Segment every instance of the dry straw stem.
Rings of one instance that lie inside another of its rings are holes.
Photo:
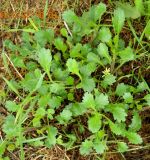
[[[20,78],[20,79],[24,79],[23,78],[22,76],[14,65],[10,58],[9,57],[6,53],[5,51],[4,53],[5,55],[12,66],[16,72],[17,74]]]

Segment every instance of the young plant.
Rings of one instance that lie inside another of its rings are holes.
[[[139,58],[134,49],[131,45],[126,46],[120,35],[125,22],[125,13],[121,8],[117,8],[112,15],[112,25],[108,26],[101,21],[104,13],[106,12],[106,4],[100,3],[92,7],[80,17],[75,14],[72,10],[66,11],[62,14],[63,19],[68,25],[71,35],[66,31],[68,30],[62,27],[59,37],[54,36],[54,31],[51,29],[40,29],[31,35],[25,32],[22,33],[22,43],[18,45],[13,44],[10,40],[6,40],[4,44],[6,48],[11,50],[11,59],[15,67],[25,69],[26,73],[22,80],[14,79],[10,81],[4,78],[8,86],[8,90],[20,97],[18,102],[14,102],[11,98],[7,100],[5,106],[9,113],[5,120],[2,128],[5,135],[5,140],[0,143],[0,151],[1,157],[7,149],[8,150],[10,143],[17,147],[21,148],[20,160],[25,158],[23,147],[26,144],[37,146],[45,146],[50,148],[57,144],[63,146],[68,150],[75,146],[79,146],[80,154],[87,155],[95,152],[101,155],[109,149],[111,143],[115,143],[117,152],[124,152],[128,150],[128,142],[135,144],[142,144],[142,139],[138,133],[141,126],[141,119],[139,115],[139,106],[143,107],[150,104],[150,89],[144,80],[138,79],[138,85],[126,84],[121,77],[130,77],[135,75],[124,75],[124,73],[118,74],[123,65]],[[36,137],[34,138],[27,133],[29,128],[34,128]],[[139,99],[135,96],[144,91],[148,93]],[[129,111],[132,116],[130,124],[127,121]]]

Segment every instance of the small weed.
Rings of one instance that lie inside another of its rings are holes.
[[[22,43],[17,45],[8,39],[4,43],[5,50],[11,50],[11,61],[16,69],[22,69],[26,71],[25,76],[20,79],[12,79],[8,81],[6,78],[3,78],[8,86],[8,92],[13,92],[14,97],[10,97],[5,103],[5,107],[9,113],[5,119],[2,128],[5,139],[0,139],[0,152],[1,158],[6,151],[20,148],[20,160],[25,159],[24,146],[26,144],[34,146],[45,146],[49,148],[58,145],[65,147],[66,150],[70,150],[75,147],[79,147],[79,150],[82,155],[88,155],[95,152],[101,155],[108,151],[111,144],[115,144],[115,148],[117,152],[124,152],[128,150],[128,142],[134,144],[142,144],[142,139],[138,133],[141,126],[141,119],[138,112],[145,106],[150,105],[150,89],[146,82],[142,77],[137,79],[134,73],[126,75],[123,72],[119,73],[122,66],[132,61],[137,61],[140,57],[130,43],[126,46],[124,41],[120,35],[126,20],[126,16],[124,10],[120,8],[115,9],[112,15],[112,25],[108,26],[102,23],[101,20],[106,10],[106,4],[100,3],[91,7],[89,11],[85,12],[79,17],[71,10],[65,11],[62,16],[67,28],[61,28],[59,36],[56,36],[52,29],[38,28],[36,24],[32,18],[32,34],[24,31],[22,34]],[[135,84],[124,83],[123,78],[135,79]],[[28,130],[34,128],[34,137],[28,134]],[[129,112],[132,117],[129,123],[128,118]],[[7,56],[4,51],[3,57]],[[144,92],[140,98],[138,96]],[[17,97],[17,101],[13,100]],[[136,4],[137,8],[140,5]]]

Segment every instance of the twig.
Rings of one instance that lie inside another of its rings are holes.
[[[14,65],[9,57],[6,53],[5,51],[4,53],[5,55],[12,66],[20,78],[23,79],[23,77],[22,76]]]
[[[72,34],[66,22],[64,20],[64,24],[67,30],[71,37],[72,37]]]
[[[11,6],[13,11],[15,12],[14,6],[13,5],[11,1],[10,0],[10,4]]]

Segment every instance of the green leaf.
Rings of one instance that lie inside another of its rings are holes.
[[[68,71],[66,70],[62,70],[62,69],[57,67],[57,68],[53,70],[53,73],[56,80],[61,81],[65,81],[68,77]]]
[[[100,110],[98,109],[104,109],[105,106],[109,104],[108,95],[102,93],[100,94],[95,97],[96,109]]]
[[[114,11],[114,15],[112,19],[113,27],[117,35],[118,34],[121,32],[121,31],[123,27],[125,19],[125,15],[123,10],[119,8],[118,8]]]
[[[41,127],[41,120],[40,122],[41,118],[42,117],[35,116],[37,117],[34,117],[32,121],[33,125],[33,127]]]
[[[59,114],[61,115],[57,116],[57,120],[58,120],[60,124],[65,124],[71,120],[72,118],[72,113],[69,109],[65,109]]]
[[[16,147],[16,146],[12,143],[8,145],[7,148],[8,151],[14,151]]]
[[[81,53],[80,53],[82,45],[83,44],[78,43],[71,49],[70,54],[70,56],[71,58],[80,57]]]
[[[50,72],[50,68],[52,59],[51,51],[49,49],[41,48],[38,53],[38,61],[46,73],[49,73]]]
[[[70,120],[72,116],[72,112],[70,110],[64,109],[62,113],[61,112],[61,116],[65,121],[69,121]]]
[[[50,86],[50,89],[51,93],[54,93],[58,95],[64,95],[65,97],[66,93],[65,87],[63,83],[54,83],[56,82],[52,83]]]
[[[103,42],[109,42],[110,41],[112,36],[110,31],[109,28],[105,27],[102,27],[99,31],[98,35],[98,39],[102,41]]]
[[[109,54],[107,45],[104,43],[100,43],[98,46],[98,50],[97,48],[98,53],[102,58],[106,58],[109,64],[111,63],[111,58]]]
[[[40,147],[44,146],[44,142],[40,140],[37,140],[31,143],[31,145],[33,145],[35,147]]]
[[[73,134],[68,134],[66,135],[69,140],[65,143],[62,145],[65,146],[65,147],[68,151],[73,145],[76,141],[77,139],[75,135]]]
[[[37,69],[38,66],[36,62],[35,62],[30,61],[26,63],[26,68],[30,71],[35,71],[33,70]]]
[[[3,78],[7,84],[10,89],[20,97],[20,96],[18,91],[12,83],[5,78],[3,76]]]
[[[54,40],[54,44],[56,48],[64,53],[67,49],[67,46],[66,45],[61,38],[57,38]]]
[[[7,145],[7,141],[4,141],[0,140],[0,156],[1,156],[5,153],[6,145]],[[1,160],[3,160],[2,158]]]
[[[103,3],[99,3],[99,4],[94,6],[90,8],[89,12],[88,12],[90,16],[90,19],[94,21],[95,23],[97,20],[101,20],[102,15],[106,12],[106,5]]]
[[[133,97],[130,92],[125,92],[123,96],[125,102],[128,103],[132,103],[133,101]]]
[[[145,30],[145,35],[149,41],[150,40],[150,31],[149,28],[150,28],[150,20],[148,21],[144,30]],[[149,5],[150,6],[150,5]],[[150,8],[150,7],[149,8]]]
[[[8,137],[14,137],[18,135],[19,134],[19,130],[21,130],[16,126],[15,121],[15,117],[12,115],[8,115],[6,118],[4,123],[2,127],[4,133],[6,133]]]
[[[78,17],[76,15],[72,10],[67,10],[69,11],[65,11],[62,15],[63,19],[69,24],[73,24],[71,23],[76,22],[78,21]]]
[[[51,98],[49,94],[41,96],[39,100],[38,99],[38,103],[39,107],[46,107],[48,104],[50,98]]]
[[[72,115],[76,117],[77,116],[82,115],[86,112],[87,108],[82,105],[83,104],[77,103],[73,103],[71,106],[70,111],[71,109]]]
[[[97,140],[95,141],[94,142],[93,148],[95,149],[96,153],[101,154],[103,154],[105,151],[107,147],[106,144],[106,142],[104,141]]]
[[[115,94],[119,96],[123,96],[124,93],[127,92],[128,86],[123,83],[119,83],[117,86],[115,93]]]
[[[124,50],[119,52],[119,55],[121,59],[120,59],[122,63],[124,63],[135,59],[135,55],[133,51],[133,49],[131,49],[128,45],[128,47],[124,49]]]
[[[27,68],[26,67],[24,63],[23,57],[19,56],[15,57],[17,56],[11,58],[11,59],[15,67],[23,68]]]
[[[118,106],[114,106],[112,109],[112,111],[114,119],[118,121],[119,122],[123,121],[123,123],[126,119],[127,113],[124,111],[126,110]]]
[[[51,97],[49,101],[49,104],[50,108],[56,109],[54,108],[58,109],[60,107],[58,106],[62,106],[61,105],[62,98],[58,96],[54,96],[56,97]]]
[[[146,90],[148,90],[148,84],[147,86],[146,82],[142,81],[144,82],[141,82],[138,84],[136,92],[142,92]]]
[[[81,84],[81,89],[82,87],[85,92],[87,91],[88,92],[94,91],[93,90],[95,87],[95,80],[94,82],[93,78],[87,77],[83,77]],[[78,87],[78,86],[77,85],[77,87]]]
[[[74,85],[74,78],[70,76],[68,76],[66,80],[66,84],[69,85]]]
[[[6,106],[4,107],[6,107],[8,111],[13,112],[17,112],[18,109],[19,111],[20,106],[19,108],[19,104],[18,106],[14,101],[6,101]]]
[[[40,78],[39,78],[37,83],[34,89],[34,91],[38,90],[42,85],[43,79],[45,75],[46,74],[41,74]],[[36,71],[36,70],[35,69],[35,71]]]
[[[55,110],[53,109],[48,109],[47,112],[47,116],[51,121],[53,119],[53,115],[55,112]]]
[[[126,136],[131,143],[134,144],[141,144],[142,143],[142,139],[139,134],[132,132],[128,132],[127,131]]]
[[[144,5],[143,0],[134,0],[135,6],[138,11],[142,14],[144,13]]]
[[[36,87],[40,87],[41,83],[43,79],[42,79],[44,75],[45,74],[42,75],[40,70],[38,69],[37,68],[34,72],[30,72],[26,74],[24,79],[20,82],[22,86],[25,90],[26,91],[30,91],[31,92],[36,89],[39,89]]]
[[[109,126],[112,132],[117,135],[124,135],[122,134],[126,131],[121,127],[120,126],[120,125],[116,123],[114,123],[111,121],[109,121]]]
[[[126,119],[127,114],[125,110],[125,105],[120,103],[115,103],[117,104],[110,104],[107,108],[107,110],[111,112],[113,115],[114,119],[118,121],[119,122],[123,121],[123,123]]]
[[[90,75],[96,70],[97,66],[95,63],[90,62],[86,65],[82,65],[80,68],[80,72],[82,76],[83,74],[83,78],[86,77],[92,76]]]
[[[44,117],[46,113],[45,109],[41,107],[37,109],[35,115],[35,117],[39,117],[40,119]]]
[[[54,38],[54,31],[52,29],[48,29],[46,30],[40,30],[36,32],[35,33],[34,37],[35,41],[36,41],[41,45],[39,46],[43,47],[47,44],[45,43],[52,43],[52,42]]]
[[[104,79],[101,84],[102,84],[102,85],[105,89],[107,86],[111,86],[112,84],[116,82],[116,76],[115,76],[111,74],[107,74],[109,75],[105,75]]]
[[[121,152],[126,152],[128,149],[128,147],[126,143],[124,142],[119,142],[117,143],[118,147],[118,151]]]
[[[150,94],[148,94],[144,97],[145,101],[146,99],[147,105],[150,105]]]
[[[126,18],[130,18],[135,19],[140,17],[141,15],[137,8],[130,5],[130,3],[118,3],[118,6],[124,11],[125,15]],[[140,0],[136,0],[138,1]]]
[[[49,148],[55,145],[56,143],[56,136],[58,132],[56,127],[50,126],[48,129],[48,134],[47,138],[45,142],[47,147],[49,147]]]
[[[13,42],[12,41],[7,39],[7,40],[4,41],[4,46],[8,48],[12,51],[17,51],[18,50],[18,46],[13,44]]]
[[[69,72],[70,72],[79,76],[81,80],[81,76],[79,72],[79,65],[77,61],[74,59],[70,58],[67,60],[67,64],[66,64],[68,68]]]
[[[87,56],[87,61],[89,62],[93,62],[97,64],[101,63],[100,62],[100,60],[99,56],[94,53],[90,52],[89,52]]]
[[[86,92],[83,97],[83,99],[82,104],[87,108],[95,108],[95,101],[93,95],[93,94]]]
[[[90,153],[92,150],[93,145],[92,141],[84,140],[86,141],[82,142],[80,149],[81,156],[82,155],[86,155],[90,154]]]
[[[66,37],[67,39],[68,37],[68,33],[66,28],[62,28],[60,31],[62,36]]]
[[[88,123],[88,129],[93,133],[94,133],[98,132],[101,127],[101,117],[97,112],[94,116],[90,117],[89,116]]]
[[[139,112],[134,112],[132,120],[132,122],[129,126],[129,130],[131,131],[135,131],[135,132],[140,130],[142,124],[141,119],[138,113]]]

